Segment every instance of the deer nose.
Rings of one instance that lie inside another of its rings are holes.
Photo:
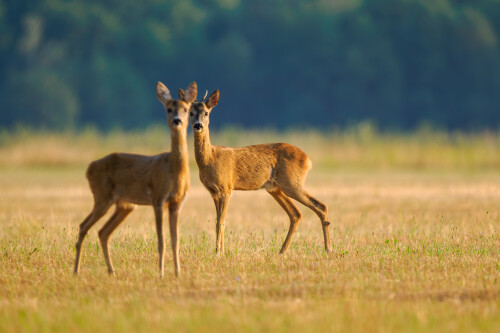
[[[193,126],[194,129],[198,131],[203,129],[203,125],[202,124],[197,122],[197,124],[196,122]]]
[[[181,120],[179,118],[175,118],[175,120],[174,118],[172,122],[173,124],[173,125],[177,126],[181,124]]]

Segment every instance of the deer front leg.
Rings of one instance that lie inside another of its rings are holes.
[[[175,276],[178,277],[180,276],[179,249],[179,242],[178,227],[180,208],[180,204],[176,203],[171,203],[169,206],[169,224],[171,240],[171,244],[173,256],[175,272]]]
[[[164,276],[163,275],[164,259],[164,255],[165,249],[163,235],[163,211],[164,213],[163,203],[154,206],[154,210],[156,223],[156,227],[158,242],[159,261],[159,265],[160,277]]]
[[[230,196],[230,193],[219,193],[213,195],[214,201],[216,208],[217,215],[216,230],[216,254],[224,254],[224,225],[228,204]]]

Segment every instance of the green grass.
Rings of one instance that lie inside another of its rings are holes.
[[[233,193],[226,222],[226,255],[215,257],[215,209],[208,193],[199,182],[195,164],[192,169],[192,187],[181,214],[181,280],[174,279],[170,251],[167,256],[165,278],[159,279],[153,213],[150,207],[137,208],[111,238],[111,252],[117,275],[109,278],[96,235],[105,218],[90,231],[83,248],[81,272],[77,278],[72,275],[75,243],[79,224],[91,209],[92,200],[84,175],[86,162],[82,156],[93,157],[106,150],[147,152],[162,148],[158,142],[169,141],[158,133],[116,133],[107,135],[33,134],[10,134],[0,149],[4,152],[19,152],[19,160],[2,157],[6,162],[0,169],[0,332],[34,331],[38,332],[171,331],[228,331],[437,332],[500,332],[500,209],[500,169],[496,168],[499,136],[479,133],[462,142],[450,134],[441,140],[419,134],[407,136],[372,134],[375,138],[366,142],[344,134],[305,133],[302,137],[295,132],[261,134],[262,141],[291,141],[307,151],[315,164],[306,184],[309,191],[329,206],[333,227],[331,231],[334,253],[323,253],[321,225],[314,214],[299,204],[303,217],[286,256],[277,254],[286,234],[288,219],[277,203],[264,191]],[[413,141],[421,155],[449,156],[447,162],[430,160],[425,166],[413,164],[413,156],[384,162],[392,147],[401,153]],[[257,142],[258,133],[248,133],[245,140],[229,130],[217,134],[217,142],[240,145]],[[69,158],[40,153],[36,159],[22,155],[37,150],[42,151],[55,146]],[[329,164],[325,161],[338,159],[334,152],[345,154],[347,163]],[[479,152],[487,150],[491,138],[493,156],[482,156]],[[373,160],[362,154],[371,148],[378,151]],[[321,142],[333,138],[339,139],[333,146]],[[348,159],[352,150],[361,156]],[[319,151],[321,147],[330,149],[323,156]],[[88,144],[102,140],[102,145]],[[79,152],[68,152],[71,146]]]
[[[467,134],[458,132],[452,133],[430,130],[425,127],[411,134],[395,133],[379,133],[367,122],[346,130],[315,131],[311,130],[291,130],[280,132],[273,130],[254,130],[248,131],[231,127],[211,132],[212,143],[217,145],[240,146],[266,142],[287,142],[297,145],[307,153],[313,161],[315,169],[330,170],[379,170],[402,169],[425,170],[462,170],[473,171],[498,170],[500,166],[500,132],[487,132]],[[77,132],[57,133],[20,129],[0,132],[0,165],[7,167],[31,166],[42,167],[81,167],[96,159],[114,151],[124,151],[145,154],[155,154],[170,150],[170,145],[168,129],[162,126],[155,126],[144,130],[128,132],[117,130],[104,134],[90,128]],[[196,167],[191,149],[191,165]],[[190,147],[192,147],[192,136],[189,135]]]

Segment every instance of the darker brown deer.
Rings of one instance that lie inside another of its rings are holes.
[[[197,85],[194,81],[187,89],[182,99],[173,100],[167,87],[159,81],[156,88],[157,97],[165,108],[171,133],[171,151],[157,155],[151,156],[138,155],[123,153],[114,153],[90,163],[86,174],[94,200],[94,207],[89,216],[81,223],[78,239],[76,245],[76,257],[74,269],[74,273],[78,275],[82,245],[88,231],[108,210],[114,204],[116,208],[114,213],[98,232],[100,242],[109,273],[114,275],[114,270],[109,252],[108,242],[112,233],[133,210],[136,205],[152,205],[154,210],[158,243],[160,277],[163,275],[165,245],[163,237],[163,218],[165,209],[168,208],[169,216],[169,225],[175,272],[176,277],[180,275],[178,225],[181,206],[189,187],[188,151],[186,138],[189,119],[188,115],[191,104],[196,98],[197,92]]]
[[[280,254],[286,252],[301,218],[301,213],[291,199],[298,201],[316,213],[320,219],[323,231],[325,251],[331,251],[331,245],[329,233],[328,211],[326,205],[308,194],[304,188],[304,183],[306,176],[312,165],[311,161],[303,151],[293,145],[282,143],[261,144],[238,148],[234,148],[211,145],[209,133],[209,119],[212,109],[217,105],[220,93],[216,89],[206,101],[194,102],[191,107],[190,114],[190,119],[194,134],[195,157],[199,168],[199,176],[201,181],[210,193],[215,203],[217,217],[216,228],[216,252],[224,252],[224,223],[230,197],[233,190],[251,190],[264,189],[268,191],[290,217],[290,224],[287,236],[281,248]],[[179,95],[183,97],[183,91],[179,90]]]

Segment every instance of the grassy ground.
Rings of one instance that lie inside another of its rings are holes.
[[[105,218],[91,230],[84,245],[81,275],[75,279],[71,273],[78,225],[91,209],[92,201],[84,176],[86,159],[97,158],[103,149],[152,153],[160,150],[164,137],[157,133],[114,134],[100,138],[90,134],[75,137],[2,135],[0,177],[0,332],[35,331],[170,331],[297,331],[386,332],[390,331],[441,332],[500,332],[500,208],[499,136],[484,134],[468,137],[436,135],[432,141],[424,136],[383,136],[361,133],[337,135],[335,144],[323,143],[335,137],[316,133],[248,134],[245,140],[227,130],[212,140],[216,143],[243,144],[255,141],[292,141],[309,153],[315,165],[306,183],[309,191],[328,205],[333,223],[332,238],[334,253],[324,254],[320,222],[302,205],[303,218],[286,256],[277,254],[286,233],[289,219],[267,192],[235,192],[231,200],[226,225],[226,255],[220,258],[214,256],[215,212],[212,201],[198,180],[196,165],[192,169],[192,187],[181,214],[181,253],[182,279],[175,280],[169,251],[166,262],[166,278],[158,279],[156,244],[152,208],[137,208],[111,238],[111,249],[117,275],[109,278],[97,239],[97,233]]]

